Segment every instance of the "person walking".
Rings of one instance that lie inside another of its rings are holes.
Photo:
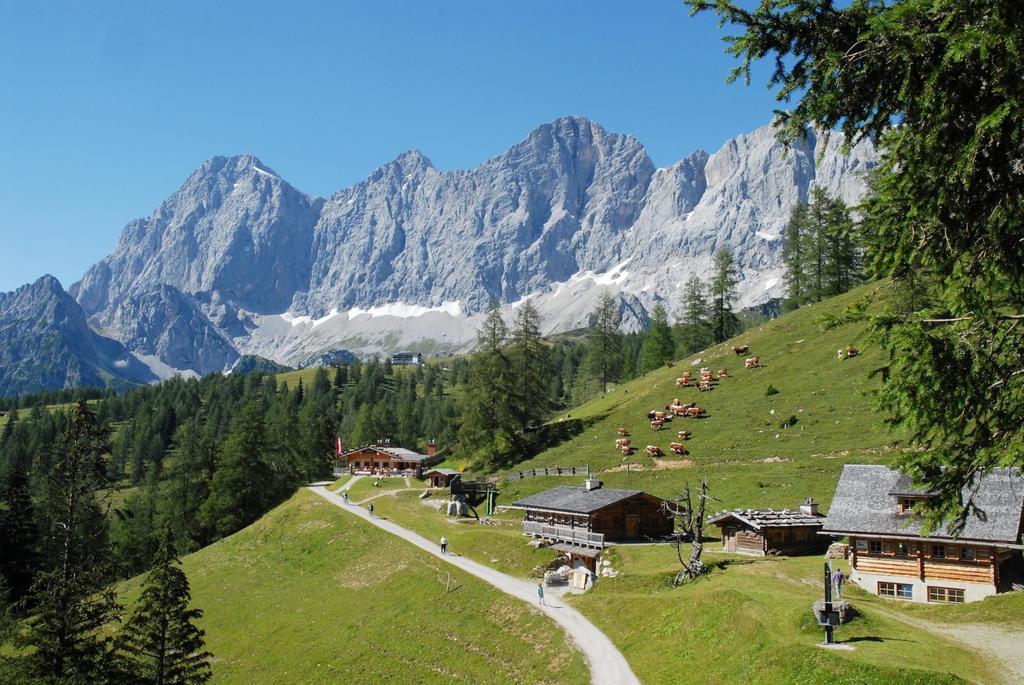
[[[442,536],[440,540],[440,546],[441,554],[444,555],[447,553],[447,546],[448,542],[446,537]]]
[[[348,503],[348,495],[347,491],[346,491],[342,493],[343,503],[347,505]]]
[[[368,511],[371,517],[373,516],[374,509],[374,505],[371,501],[367,506]]]
[[[538,582],[537,589],[538,596],[540,605],[546,606],[544,596],[544,591],[543,582]]]
[[[842,588],[844,580],[844,577],[841,570],[838,568],[836,568],[832,576],[832,580],[835,590],[837,598],[842,598]]]

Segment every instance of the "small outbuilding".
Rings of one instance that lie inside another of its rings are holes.
[[[709,517],[708,523],[720,527],[724,551],[756,555],[795,555],[824,550],[829,540],[818,535],[824,524],[825,516],[819,513],[817,504],[809,498],[796,510],[764,510],[742,509],[727,511]]]
[[[461,472],[457,470],[448,468],[433,468],[425,472],[425,476],[429,482],[431,487],[438,488],[444,488],[449,486],[451,482],[456,476],[460,476]]]

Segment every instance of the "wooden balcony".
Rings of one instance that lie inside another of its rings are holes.
[[[549,525],[536,522],[524,521],[524,533],[547,540],[555,542],[562,542],[582,547],[602,549],[604,545],[604,534],[590,532],[585,530],[555,525]]]

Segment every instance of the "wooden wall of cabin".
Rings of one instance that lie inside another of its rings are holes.
[[[802,527],[783,527],[766,529],[764,533],[767,543],[768,553],[776,553],[784,555],[797,555],[822,550],[828,545],[829,539],[823,536],[816,535],[821,526],[804,526]]]
[[[642,496],[638,496],[601,509],[591,515],[591,531],[602,533],[610,540],[639,540],[647,538],[656,538],[671,534],[674,522],[661,511],[660,503]]]

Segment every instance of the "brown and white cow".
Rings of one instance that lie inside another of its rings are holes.
[[[645,453],[650,457],[664,456],[664,453],[661,448],[654,445],[648,445],[645,450]]]
[[[692,432],[685,430],[681,430],[676,433],[679,440],[688,440],[692,438]]]
[[[745,368],[755,368],[759,367],[759,357],[754,357],[745,359]]]
[[[671,442],[670,445],[670,450],[675,454],[682,456],[688,455],[690,453],[683,444],[678,442]]]
[[[621,438],[615,441],[616,447],[622,447],[631,445],[631,440],[628,438]]]
[[[736,346],[732,347],[732,351],[738,356],[749,352],[749,345],[744,345],[742,346]]]
[[[650,422],[650,426],[652,430],[660,430],[665,426],[665,421],[662,417],[661,419],[655,419]]]
[[[629,431],[624,427],[619,427],[617,430],[618,435],[621,436],[629,436]]]

